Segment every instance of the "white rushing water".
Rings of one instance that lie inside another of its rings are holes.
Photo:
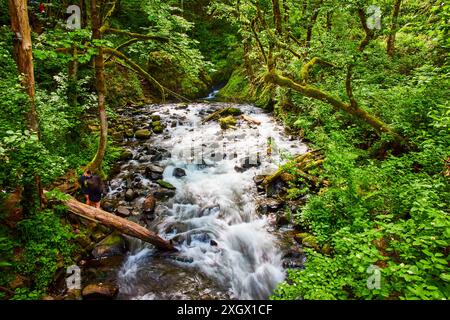
[[[180,105],[148,106],[164,119],[176,119],[178,126],[167,129],[170,135],[153,136],[150,141],[152,145],[164,148],[172,153],[170,158],[161,161],[157,164],[164,167],[163,179],[176,187],[176,194],[172,199],[158,204],[156,211],[161,218],[157,220],[156,227],[160,235],[168,239],[184,239],[177,245],[181,256],[192,262],[188,263],[180,263],[180,268],[193,268],[215,280],[231,291],[233,298],[244,299],[267,299],[277,284],[283,280],[284,276],[281,260],[281,254],[274,237],[268,230],[267,219],[256,214],[256,199],[257,194],[254,176],[272,173],[289,155],[293,156],[306,152],[306,146],[298,140],[293,140],[285,134],[282,126],[276,123],[272,116],[250,105],[206,104],[197,103],[183,109]],[[245,114],[260,122],[260,125],[252,124],[241,119],[235,129],[222,130],[217,122],[213,121],[202,124],[202,120],[206,115],[202,110],[209,110],[214,105],[218,107],[230,106],[240,108]],[[139,263],[152,263],[141,257],[153,251],[143,247],[134,250],[118,274],[123,283]],[[186,176],[179,178],[172,175],[175,168],[185,169]],[[240,170],[245,162],[255,165],[246,170]],[[146,292],[144,298],[154,297],[153,292]],[[151,183],[144,179],[144,187],[151,188]],[[120,179],[114,182],[120,187]]]

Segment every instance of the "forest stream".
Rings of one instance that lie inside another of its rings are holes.
[[[158,252],[152,246],[129,237],[127,254],[122,264],[107,272],[106,278],[114,278],[119,288],[117,299],[267,299],[284,277],[284,267],[302,266],[304,256],[288,253],[292,246],[289,225],[277,227],[276,216],[260,204],[267,200],[264,192],[258,191],[255,181],[260,175],[273,173],[290,155],[298,155],[307,151],[306,145],[285,133],[283,127],[277,123],[271,115],[251,105],[232,105],[227,103],[203,102],[204,103],[149,105],[139,109],[125,109],[121,116],[132,120],[135,127],[143,128],[150,127],[152,120],[161,122],[167,128],[160,134],[154,134],[147,140],[125,139],[124,145],[132,152],[132,158],[121,162],[119,172],[108,182],[109,190],[105,202],[105,210],[120,211],[131,219],[145,224],[164,238],[173,240],[179,252],[172,254]],[[252,123],[242,119],[232,128],[223,131],[217,121],[201,122],[208,115],[224,107],[237,108],[261,124]],[[148,213],[148,197],[156,199],[156,208]],[[161,179],[172,185],[161,187]]]

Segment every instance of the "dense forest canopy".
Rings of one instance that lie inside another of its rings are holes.
[[[169,102],[189,103],[207,96],[212,89],[220,88],[217,100],[240,103],[249,102],[273,114],[291,134],[307,142],[313,152],[303,157],[292,157],[271,176],[265,177],[266,190],[274,182],[283,180],[285,188],[276,198],[281,201],[302,203],[293,210],[285,206],[276,215],[288,216],[294,229],[294,239],[303,246],[307,259],[303,268],[286,268],[286,279],[272,292],[271,299],[448,299],[450,295],[449,255],[450,251],[450,116],[449,93],[450,6],[446,1],[390,0],[300,0],[186,0],[182,1],[144,0],[29,1],[21,0],[0,0],[0,221],[0,299],[41,299],[55,283],[57,273],[86,255],[82,241],[90,231],[82,230],[69,219],[64,193],[74,194],[77,178],[87,167],[107,181],[113,174],[113,167],[125,154],[119,142],[136,134],[117,122],[124,107]],[[366,280],[374,271],[381,273],[381,285],[369,287]],[[68,5],[76,5],[81,12],[67,11]],[[160,123],[153,126],[154,134],[163,129]]]

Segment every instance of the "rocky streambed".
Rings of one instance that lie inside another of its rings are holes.
[[[102,204],[103,209],[140,223],[174,242],[179,251],[175,254],[158,252],[151,245],[114,233],[101,242],[93,249],[91,258],[83,262],[82,271],[83,297],[88,298],[108,297],[120,299],[267,299],[278,283],[284,280],[286,268],[302,268],[304,258],[301,246],[294,240],[290,214],[302,203],[281,201],[278,196],[279,189],[287,187],[281,180],[265,189],[261,184],[265,176],[271,174],[290,157],[305,153],[308,149],[302,142],[288,135],[272,116],[253,106],[210,102],[204,103],[151,105],[140,107],[125,107],[112,125],[112,136],[125,150],[113,171],[113,177],[108,183],[109,192]]]

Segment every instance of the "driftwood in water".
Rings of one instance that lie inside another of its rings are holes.
[[[260,125],[261,123],[260,121],[252,118],[246,115],[242,115],[241,118],[251,124]]]
[[[122,233],[135,237],[151,244],[161,250],[168,251],[176,251],[172,243],[162,238],[153,232],[136,223],[99,209],[87,205],[78,201],[71,197],[63,203],[68,207],[69,211],[84,218],[95,221],[103,225],[116,229]]]

